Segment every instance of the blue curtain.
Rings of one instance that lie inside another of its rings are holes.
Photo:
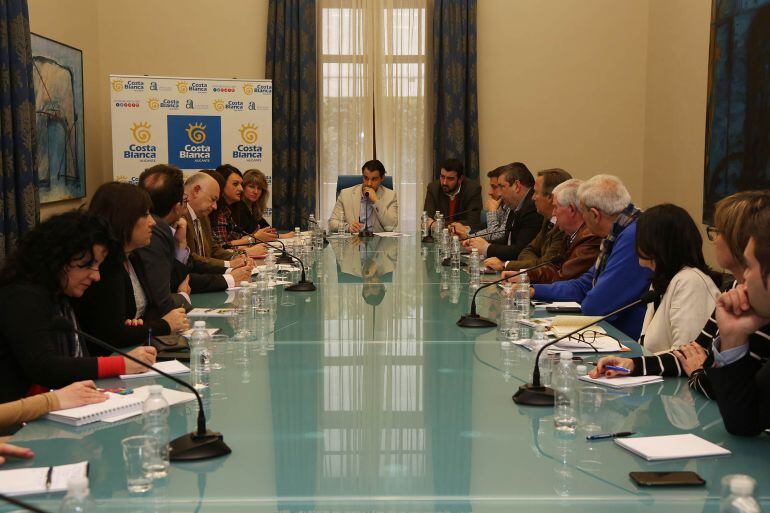
[[[35,98],[33,86],[33,73],[28,11],[26,0],[0,0],[0,170],[2,174],[0,182],[0,265],[15,247],[19,237],[34,227],[39,220],[38,180],[34,169],[35,143]]]
[[[476,179],[479,175],[479,152],[476,65],[476,0],[435,0],[433,15],[433,104],[435,116],[433,149],[434,175],[438,175],[441,162],[447,158],[456,158],[464,162],[466,176]]]
[[[316,62],[316,7],[314,0],[269,0],[266,76],[273,81],[273,224],[281,228],[307,225],[307,217],[315,212],[316,188],[317,97]]]

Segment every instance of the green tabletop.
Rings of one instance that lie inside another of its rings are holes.
[[[127,494],[120,440],[142,432],[140,417],[112,426],[97,424],[77,429],[44,420],[34,421],[15,435],[14,442],[36,450],[34,461],[7,463],[6,468],[90,461],[91,492],[103,511],[201,511],[205,512],[318,511],[584,511],[717,512],[723,475],[745,472],[758,480],[758,494],[765,509],[770,509],[770,437],[741,438],[725,432],[716,404],[689,390],[684,379],[669,378],[662,383],[610,394],[609,405],[600,420],[605,431],[635,430],[639,435],[692,433],[732,450],[732,456],[650,463],[620,448],[611,441],[587,442],[580,426],[574,438],[556,436],[553,426],[553,408],[519,407],[510,398],[520,384],[530,381],[534,355],[518,346],[502,347],[496,330],[461,329],[455,323],[471,302],[465,271],[456,279],[448,268],[437,264],[434,248],[413,237],[334,241],[315,257],[311,276],[319,290],[311,293],[289,293],[277,288],[274,310],[261,326],[259,340],[222,343],[215,348],[214,359],[225,367],[212,373],[212,386],[203,394],[210,428],[222,432],[233,454],[213,461],[172,465],[168,477],[145,497]],[[627,477],[634,470],[696,470],[708,483],[700,488],[639,489]],[[171,408],[170,426],[172,438],[194,429],[196,408],[191,403]],[[479,293],[479,313],[497,320],[501,304],[498,290],[491,286]],[[228,299],[225,293],[192,296],[195,306],[220,306]],[[55,511],[61,495],[29,497],[34,504]],[[207,319],[208,323],[232,334],[228,319]],[[607,324],[607,331],[622,339],[626,338]],[[623,340],[639,355],[639,345]],[[152,382],[132,380],[131,387]]]

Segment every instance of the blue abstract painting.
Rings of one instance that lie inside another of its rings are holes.
[[[82,52],[77,49],[32,33],[33,76],[36,102],[36,132],[37,142],[36,165],[40,187],[40,199],[42,204],[65,200],[85,197],[85,152],[83,92]]]
[[[714,206],[719,199],[741,190],[770,188],[770,0],[713,0],[711,28],[704,189],[704,223],[712,223]]]

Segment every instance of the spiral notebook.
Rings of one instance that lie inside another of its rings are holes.
[[[79,426],[103,420],[110,417],[141,412],[143,405],[143,399],[133,394],[129,395],[121,395],[110,393],[106,393],[109,397],[105,402],[93,404],[62,410],[53,411],[46,415],[45,418],[74,426]]]

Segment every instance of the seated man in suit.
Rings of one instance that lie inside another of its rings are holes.
[[[450,231],[459,236],[461,240],[471,236],[483,236],[484,240],[491,241],[498,238],[504,229],[509,210],[501,198],[499,186],[499,177],[504,172],[512,165],[510,164],[504,166],[500,166],[488,172],[487,176],[489,179],[489,190],[484,205],[486,217],[486,228],[471,233],[471,227],[458,222],[454,222],[449,225]]]
[[[481,196],[481,187],[478,182],[465,177],[463,163],[456,159],[448,159],[441,165],[440,178],[428,184],[424,207],[424,211],[429,215],[429,224],[432,225],[436,211],[441,212],[444,217],[444,226],[448,227],[451,223],[457,222],[475,229],[479,225],[482,205]]]
[[[594,264],[599,253],[601,238],[590,231],[583,220],[583,216],[580,210],[577,192],[583,181],[578,179],[570,179],[556,186],[553,191],[553,216],[559,230],[564,234],[566,241],[566,247],[563,253],[564,261],[561,265],[550,264],[528,272],[530,283],[549,283],[576,278],[586,272]],[[511,275],[516,271],[503,271],[502,276]]]
[[[226,268],[203,263],[191,257],[190,249],[187,244],[187,223],[183,215],[187,207],[187,200],[184,190],[184,178],[181,170],[170,165],[160,164],[143,171],[139,179],[139,186],[148,192],[153,204],[151,211],[156,223],[152,228],[151,244],[136,251],[144,264],[149,282],[149,293],[157,304],[172,308],[183,306],[187,309],[191,308],[190,299],[187,293],[194,293],[224,290],[250,278],[250,266],[243,266],[229,270],[229,274],[225,274]],[[176,294],[170,290],[177,290]]]
[[[770,330],[770,212],[764,210],[751,221],[751,236],[744,252],[746,266],[743,276],[745,282],[721,295],[717,302],[716,317],[719,333],[713,343],[714,367],[704,370],[711,382],[726,430],[734,435],[757,436],[770,427],[770,352],[767,334]]]
[[[485,267],[500,271],[504,269],[517,271],[526,268],[545,262],[563,254],[566,246],[566,238],[564,234],[556,225],[556,220],[553,213],[554,209],[552,192],[556,186],[571,178],[570,174],[562,169],[556,168],[538,172],[534,187],[533,201],[537,211],[543,218],[541,230],[531,242],[522,250],[517,259],[504,262],[496,257],[487,258],[484,262]]]
[[[537,213],[535,205],[532,199],[535,180],[528,168],[522,163],[516,162],[505,172],[501,176],[499,181],[501,194],[503,200],[511,211],[506,221],[505,232],[490,243],[482,238],[472,238],[462,243],[466,248],[477,248],[480,256],[486,258],[495,257],[502,261],[515,260],[523,249],[533,240],[542,227],[543,217]]]
[[[247,257],[257,257],[264,254],[266,249],[261,245],[253,246],[246,249],[246,256],[237,255],[234,251],[225,249],[214,240],[209,219],[209,214],[216,209],[220,193],[220,187],[216,180],[204,172],[199,172],[191,176],[185,183],[185,193],[188,199],[187,208],[183,215],[189,228],[187,232],[187,243],[192,252],[192,256],[195,260],[218,267],[235,268],[251,264]]]
[[[382,163],[378,160],[371,160],[362,165],[363,183],[341,191],[329,220],[329,230],[333,232],[338,231],[340,226],[347,224],[349,233],[394,231],[397,226],[399,218],[397,197],[395,192],[381,185],[385,175],[386,171]]]

